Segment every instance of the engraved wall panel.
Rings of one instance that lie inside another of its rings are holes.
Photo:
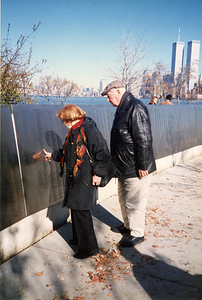
[[[0,231],[20,220],[25,217],[26,217],[22,186],[19,167],[17,153],[12,121],[11,116],[11,111],[9,107],[10,106],[2,105],[0,106],[1,116],[1,146],[0,161],[1,167],[0,180]]]
[[[186,149],[188,149],[197,145],[196,122],[195,123],[194,107],[190,106],[166,106],[167,115],[168,123],[168,129],[170,137],[171,154],[177,153]]]
[[[166,156],[170,155],[171,152],[170,137],[168,130],[168,126],[169,126],[167,118],[167,113],[165,107],[161,106],[148,106],[149,113],[150,115],[152,132],[153,140],[153,145],[154,155],[155,159],[159,159]]]
[[[62,107],[58,106],[31,106],[14,106],[13,108],[16,126],[19,149],[22,168],[23,181],[28,215],[32,214],[42,209],[50,206],[63,200],[64,192],[64,188],[63,179],[59,177],[59,164],[53,161],[49,162],[45,162],[43,153],[41,158],[38,154],[44,147],[48,151],[52,152],[54,150],[62,147],[67,133],[67,129],[56,116],[56,112]]]
[[[196,120],[197,136],[197,143],[198,145],[202,145],[202,105],[199,105],[194,107],[195,111]]]
[[[53,161],[45,163],[44,156],[36,155],[44,148],[50,152],[62,147],[69,129],[56,117],[56,113],[63,107],[59,105],[26,105],[13,106],[14,118],[16,126],[22,172],[23,183],[21,182],[20,172],[11,116],[11,112],[8,106],[1,106],[1,185],[0,220],[0,231],[25,217],[26,217],[26,208],[28,216],[40,210],[51,206],[63,200],[65,174],[62,179],[59,176],[59,164]],[[148,106],[152,126],[153,144],[155,159],[158,159],[198,145],[202,144],[202,124],[201,120],[202,112],[202,106],[178,106]],[[110,149],[110,133],[116,108],[108,104],[104,105],[79,105],[97,124],[99,129],[107,141],[108,146]],[[25,198],[23,196],[22,183],[24,184]]]
[[[96,123],[100,131],[105,139],[106,139],[108,147],[110,148],[110,134],[116,108],[114,108],[109,105],[98,105],[94,106],[84,105],[80,105],[81,108],[85,111],[87,116],[91,117]]]
[[[190,148],[197,146],[198,143],[197,138],[197,132],[196,119],[194,106],[186,105],[184,111],[181,111],[179,106],[178,108],[179,112],[179,119],[181,120],[180,125],[182,131],[180,143],[180,151],[183,151]]]

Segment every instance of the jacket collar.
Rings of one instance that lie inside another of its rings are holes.
[[[118,107],[117,108],[115,116],[116,114],[117,116],[120,111],[124,111],[125,110],[130,99],[130,97],[128,97],[130,94],[127,90],[123,95],[120,103]]]
[[[83,117],[81,120],[74,125],[72,127],[73,131],[74,130],[80,126],[83,122]]]

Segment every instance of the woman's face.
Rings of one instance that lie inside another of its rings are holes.
[[[73,126],[78,122],[81,120],[70,121],[72,120],[68,121],[64,120],[62,121],[66,127],[70,130],[72,127]]]

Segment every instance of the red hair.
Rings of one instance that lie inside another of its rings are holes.
[[[73,104],[69,104],[64,107],[57,113],[57,117],[61,119],[63,121],[73,121],[81,119],[85,117],[86,113],[79,107]]]

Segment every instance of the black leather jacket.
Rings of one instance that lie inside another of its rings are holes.
[[[152,144],[152,137],[150,120],[148,111],[145,105],[139,100],[134,97],[131,93],[125,92],[123,96],[120,104],[116,112],[111,132],[111,154],[114,161],[118,170],[116,176],[120,178],[124,178],[139,177],[139,173],[138,170],[148,170],[148,173],[151,173],[156,170],[155,160],[154,158]]]
[[[95,174],[101,177],[107,176],[107,166],[109,165],[111,157],[106,142],[94,121],[90,118],[86,116],[81,126],[73,129],[66,146],[65,158],[66,166],[66,184],[65,195],[63,203],[63,207],[65,206],[71,209],[80,210],[87,210],[92,209],[95,205],[98,198],[98,194],[97,187],[92,185],[92,176]],[[82,163],[78,165],[78,169],[75,178],[73,175],[73,169],[78,158],[76,151],[78,135],[81,131],[82,126],[86,137],[86,146],[90,155],[94,159],[93,167],[91,163],[89,156],[86,150],[83,155],[83,159]],[[60,162],[63,154],[63,148],[58,150],[54,150],[52,154],[53,160]]]

